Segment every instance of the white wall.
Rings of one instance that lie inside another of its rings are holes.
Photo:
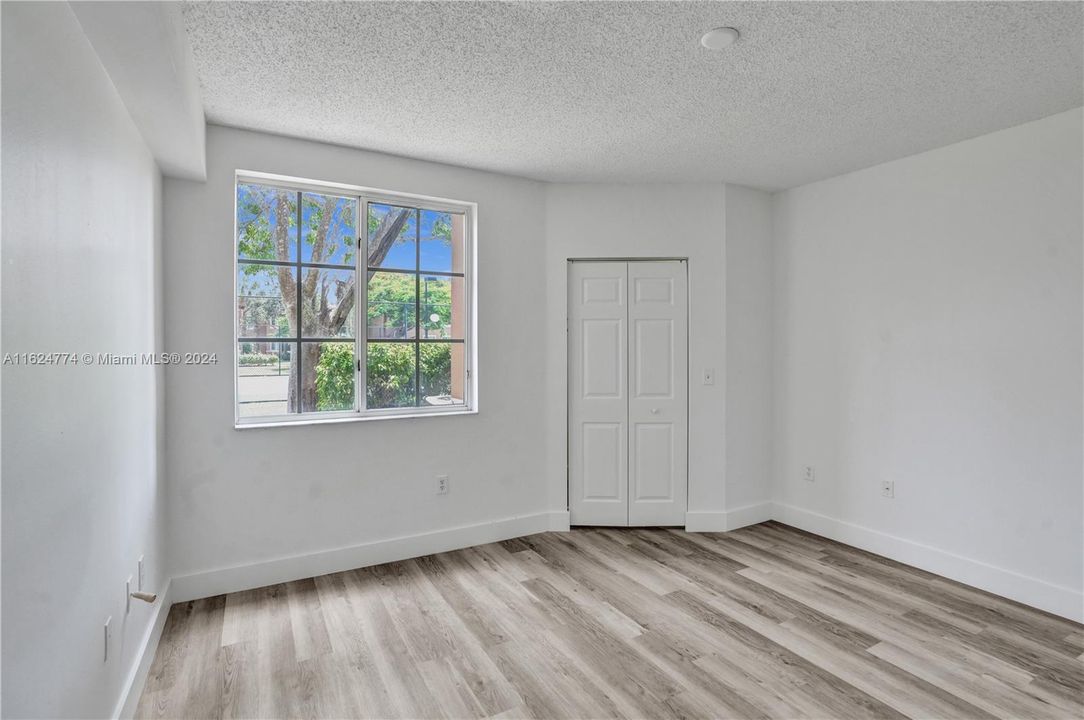
[[[690,392],[689,405],[689,524],[702,529],[724,529],[729,506],[727,422],[730,417],[746,419],[746,407],[728,408],[728,327],[727,288],[732,272],[742,272],[744,262],[761,262],[757,243],[768,245],[766,209],[769,196],[759,191],[737,188],[734,213],[745,220],[732,228],[740,247],[735,268],[728,267],[729,220],[731,187],[718,184],[656,185],[555,184],[546,186],[546,380],[547,384],[546,441],[551,508],[567,506],[567,350],[565,324],[567,308],[567,262],[569,258],[687,257],[689,261],[689,335]],[[715,369],[716,384],[706,387],[701,380],[705,368]],[[743,468],[749,468],[761,459],[740,453]],[[753,495],[740,488],[737,496],[747,499]],[[737,357],[744,369],[749,356]],[[766,468],[759,475],[762,482],[768,473]],[[741,303],[748,296],[740,291]]]
[[[204,110],[193,55],[185,29],[180,2],[166,1],[96,0],[92,2],[75,2],[70,4],[80,25],[164,175],[192,179],[204,179],[206,158]]]
[[[727,185],[726,190],[726,421],[726,505],[733,516],[728,526],[767,519],[771,510],[764,505],[771,500],[772,426],[772,315],[773,289],[771,195],[741,186]]]
[[[114,713],[156,609],[138,601],[125,616],[124,580],[135,573],[139,554],[146,555],[148,590],[162,589],[163,476],[161,462],[161,374],[146,366],[3,366],[2,556],[3,710],[4,717],[102,717]],[[160,184],[156,165],[67,4],[2,4],[3,272],[3,352],[143,353],[160,347],[155,331],[159,314]],[[103,621],[112,615],[112,655],[103,663]]]
[[[1082,554],[1082,115],[1079,109],[919,155],[781,193],[775,198],[776,280],[776,448],[775,497],[781,519],[803,524],[1038,606],[1081,618]],[[881,497],[880,481],[895,481],[895,499]],[[815,483],[801,480],[803,465],[816,466]]]
[[[209,127],[207,182],[168,179],[165,186],[166,346],[172,352],[216,352],[221,362],[215,366],[172,367],[167,371],[170,544],[173,572],[180,576],[346,548],[403,537],[547,512],[542,408],[546,406],[543,358],[544,223],[542,187],[532,181],[239,130]],[[233,428],[233,185],[236,168],[478,202],[479,408],[477,415],[238,430]],[[279,563],[245,582],[261,584],[301,567],[297,578],[328,570],[333,565],[313,563],[287,567]],[[450,474],[450,494],[433,494],[436,474]],[[360,564],[361,555],[348,553],[334,562]],[[222,586],[187,583],[194,588],[232,587],[236,574]]]

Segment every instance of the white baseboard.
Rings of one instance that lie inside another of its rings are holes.
[[[153,660],[172,604],[171,581],[167,579],[164,588],[159,594],[152,618],[142,639],[136,659],[130,671],[112,715],[113,718],[133,718]]]
[[[853,546],[1022,603],[1079,622],[1084,622],[1084,593],[951,553],[926,545],[786,504],[772,503],[772,517],[779,522]]]
[[[172,581],[173,602],[181,602],[385,563],[428,555],[553,530],[568,529],[567,512],[543,512],[535,514],[361,544],[354,546],[274,559],[247,565],[230,567],[176,577]]]
[[[744,506],[728,511],[690,511],[686,513],[686,530],[690,532],[724,532],[766,521],[771,519],[772,504],[767,502]]]
[[[563,511],[554,511],[549,513],[549,530],[555,532],[566,532],[570,531],[570,512],[567,510]]]

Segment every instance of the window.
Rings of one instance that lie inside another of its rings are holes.
[[[254,175],[239,174],[236,185],[236,420],[238,425],[461,412],[472,409],[470,282],[473,205],[426,199]]]

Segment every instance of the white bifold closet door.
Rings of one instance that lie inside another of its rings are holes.
[[[577,525],[685,525],[687,490],[687,278],[685,261],[579,261],[570,263],[569,290],[569,482],[571,522]]]

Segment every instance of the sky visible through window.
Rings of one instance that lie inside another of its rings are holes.
[[[448,213],[421,209],[416,215],[412,211],[396,242],[378,265],[382,268],[412,270],[416,269],[415,246],[416,221],[420,220],[417,236],[420,241],[419,266],[422,271],[431,271],[446,272],[452,270],[452,249],[446,235],[442,237],[438,226],[443,224],[446,230],[451,220]],[[372,219],[379,220],[392,210],[399,211],[401,208],[375,203],[370,205],[369,212]]]
[[[354,204],[345,198],[336,203],[329,225],[327,242],[332,251],[321,262],[339,265],[352,265],[354,261],[352,249],[355,230],[345,215],[354,211]],[[420,270],[445,271],[451,269],[452,252],[450,244],[434,239],[434,225],[443,218],[446,222],[449,214],[422,210],[420,214]],[[383,267],[410,269],[415,268],[414,223],[412,219],[402,237],[405,242],[397,242],[388,252]],[[238,223],[242,226],[257,219],[259,213],[253,210],[245,200],[246,193],[251,186],[238,183]],[[316,209],[312,203],[306,202],[302,206],[302,227],[309,228]],[[295,250],[297,237],[295,225],[292,221],[289,229],[290,247],[289,257],[283,259],[291,262],[296,260]],[[276,225],[276,216],[272,213],[267,213],[265,218],[270,236],[274,236]],[[301,249],[303,262],[312,262],[310,242],[304,242]],[[378,212],[378,208],[386,212],[388,205],[374,205],[373,209]],[[273,252],[256,256],[274,259]],[[343,242],[344,237],[352,238],[349,242]]]

